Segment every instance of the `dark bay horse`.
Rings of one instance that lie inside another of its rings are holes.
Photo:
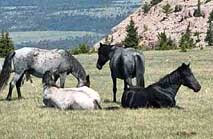
[[[74,57],[67,51],[60,49],[56,49],[50,50],[34,48],[25,47],[17,50],[8,54],[6,58],[5,59],[2,70],[0,74],[0,92],[7,83],[9,79],[11,72],[14,72],[15,74],[11,81],[9,85],[9,92],[6,99],[11,100],[12,91],[14,87],[15,86],[16,86],[18,95],[18,98],[21,98],[21,93],[20,88],[22,83],[22,79],[25,73],[26,74],[31,74],[41,79],[46,71],[50,71],[54,72],[54,77],[55,83],[59,77],[60,79],[60,87],[64,87],[65,80],[67,75],[71,73],[78,81],[78,87],[83,86],[89,86],[89,82],[86,79],[86,73],[83,67],[78,61],[75,57]]]
[[[113,101],[116,102],[116,90],[117,92],[116,83],[116,78],[123,79],[124,81],[124,89],[128,88],[127,87],[127,85],[132,86],[132,78],[136,77],[136,85],[142,87],[144,87],[145,86],[144,81],[144,74],[145,70],[144,63],[144,59],[145,59],[143,54],[138,52],[134,49],[130,48],[127,48],[119,47],[115,45],[108,45],[100,43],[100,46],[98,50],[98,58],[96,66],[99,70],[102,69],[103,65],[108,61],[110,61],[109,66],[110,64],[111,75],[113,83]]]
[[[168,107],[172,107],[176,106],[176,104],[175,97],[181,85],[187,86],[189,88],[197,92],[201,89],[201,86],[194,76],[190,68],[190,64],[187,65],[184,63],[174,71],[161,79],[157,82],[145,88],[128,88],[128,89],[124,91],[121,102],[123,107],[134,108],[152,107],[157,108]]]

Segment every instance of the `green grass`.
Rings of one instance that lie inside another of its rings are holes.
[[[177,104],[185,109],[178,109],[174,108],[168,109],[140,109],[136,110],[124,109],[120,107],[120,104],[112,103],[112,83],[108,66],[108,64],[99,72],[95,67],[97,58],[97,54],[87,55],[80,55],[76,56],[83,65],[91,77],[92,88],[98,91],[101,95],[103,108],[110,107],[119,107],[119,109],[111,110],[83,111],[63,111],[51,108],[44,108],[42,102],[42,88],[41,79],[33,78],[34,84],[26,82],[22,88],[22,95],[26,98],[21,100],[17,100],[16,90],[13,94],[13,100],[9,102],[4,100],[8,91],[8,86],[0,95],[0,138],[20,139],[57,138],[63,139],[70,138],[82,139],[83,138],[89,138],[93,139],[98,138],[102,138],[109,139],[114,138],[118,139],[131,138],[136,138],[140,139],[144,138],[149,139],[186,139],[191,138],[196,139],[213,138],[213,96],[212,92],[213,88],[213,56],[213,49],[206,49],[202,50],[191,50],[185,54],[178,51],[148,51],[144,52],[146,60],[146,67],[145,80],[147,85],[157,81],[161,77],[176,69],[183,62],[187,62],[191,61],[192,70],[202,86],[200,93],[195,93],[191,90],[185,87],[181,87],[176,98]],[[66,87],[76,86],[76,80],[70,75],[66,83]],[[123,82],[119,79],[118,86],[118,92],[117,97],[119,102],[122,94]]]

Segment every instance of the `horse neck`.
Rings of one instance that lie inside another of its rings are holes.
[[[69,59],[72,61],[70,62],[71,70],[69,71],[78,81],[78,83],[86,81],[86,73],[84,69],[80,63],[74,58],[75,59]]]
[[[115,52],[118,48],[119,50],[119,48],[115,46],[111,46],[108,51],[108,53],[107,51],[110,61],[114,55]]]
[[[176,70],[171,73],[167,75],[163,78],[157,83],[164,91],[165,92],[172,96],[173,97],[175,97],[181,85],[181,78],[179,73],[178,70]]]

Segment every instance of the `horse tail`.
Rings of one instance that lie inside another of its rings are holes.
[[[144,64],[144,60],[140,55],[136,55],[135,61],[136,65],[136,78],[137,86],[141,87],[145,87],[144,76],[145,69]]]
[[[98,109],[102,109],[102,108],[96,99],[95,101],[94,99],[93,103],[95,104],[95,107],[96,105]]]
[[[10,74],[12,70],[12,60],[15,54],[14,50],[13,52],[10,52],[6,57],[4,61],[4,62],[1,73],[0,74],[0,93],[1,91],[5,86],[7,84],[10,77]]]

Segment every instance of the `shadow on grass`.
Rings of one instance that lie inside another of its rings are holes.
[[[122,107],[116,106],[109,106],[111,107],[106,107],[102,109],[105,110],[114,110],[112,111],[117,110],[118,110]]]
[[[120,106],[121,102],[116,101],[118,102],[114,102],[108,99],[104,99],[103,102],[106,103],[112,103],[119,104]]]
[[[31,98],[27,98],[23,97],[21,98],[12,98],[9,100],[8,100],[5,98],[1,98],[0,101],[4,101],[8,102],[18,100],[19,101],[29,99]]]
[[[180,110],[184,110],[184,107],[178,106],[173,107]]]
[[[197,133],[193,131],[180,131],[176,133],[176,135],[185,137],[189,137],[195,135],[197,135]]]

